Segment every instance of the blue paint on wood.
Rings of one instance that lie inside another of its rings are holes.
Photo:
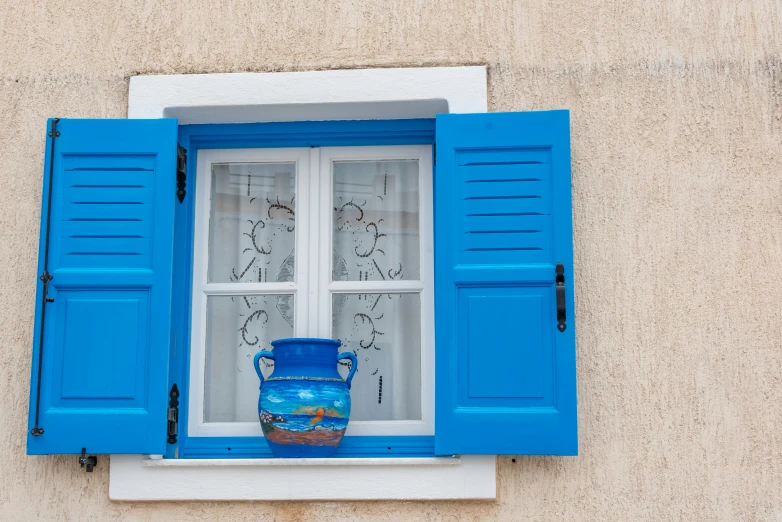
[[[569,111],[544,112],[438,115],[436,125],[435,222],[436,454],[524,454],[577,455],[577,435],[570,164]],[[563,333],[557,330],[555,290],[555,263],[564,264],[566,282],[567,328]]]
[[[434,143],[435,119],[402,119],[395,120],[317,121],[252,123],[242,124],[205,124],[180,126],[180,143],[191,152],[200,149],[227,148],[325,147],[330,146],[371,146],[394,145],[429,144]]]
[[[425,457],[434,455],[434,436],[349,436],[343,438],[334,458],[379,457]],[[256,437],[188,437],[179,444],[179,458],[274,458],[263,436]]]
[[[44,331],[39,424],[45,432],[39,436],[28,435],[27,454],[81,453],[82,447],[91,453],[161,453],[165,451],[167,379],[171,325],[171,295],[177,120],[94,120],[60,119],[51,171],[48,138],[39,257],[39,275],[44,266],[49,179],[53,175],[48,268],[53,277],[47,294],[55,300],[47,305]],[[38,280],[29,426],[34,426],[36,398],[43,284]]]

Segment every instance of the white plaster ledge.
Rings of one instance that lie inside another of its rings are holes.
[[[406,68],[338,70],[280,73],[240,73],[136,76],[130,78],[128,118],[148,118],[177,117],[180,124],[230,123],[281,121],[430,118],[440,113],[464,113],[487,112],[487,79],[485,66]]]
[[[204,500],[393,500],[470,499],[496,499],[496,457],[471,455],[454,458],[262,459],[181,459],[175,460],[151,459],[136,455],[112,455],[110,462],[110,480],[109,495],[112,500],[131,501]]]

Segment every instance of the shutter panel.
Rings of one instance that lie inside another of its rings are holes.
[[[435,227],[435,276],[436,396],[435,452],[440,455],[461,454],[520,454],[577,455],[577,438],[569,127],[569,111],[545,112],[438,115],[436,122]],[[564,294],[560,296],[564,332],[558,329],[556,267],[562,263]]]
[[[65,119],[49,121],[49,135],[56,124],[57,137],[47,137],[38,275],[48,272],[52,277],[47,285],[38,278],[27,454],[80,453],[83,448],[92,453],[132,453],[161,454],[165,452],[167,421],[167,380],[170,333],[177,124],[175,119],[145,120],[89,120]]]

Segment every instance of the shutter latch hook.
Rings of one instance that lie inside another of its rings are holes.
[[[566,305],[565,286],[564,267],[562,263],[557,263],[556,268],[556,277],[555,281],[556,285],[556,302],[557,320],[558,324],[557,327],[560,332],[564,332],[566,328]]]
[[[86,448],[82,448],[81,455],[78,460],[80,467],[85,468],[86,466],[86,472],[93,472],[94,467],[97,465],[97,456],[86,456]]]

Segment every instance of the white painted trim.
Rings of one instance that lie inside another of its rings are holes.
[[[109,496],[112,500],[131,501],[176,500],[378,500],[388,499],[423,500],[446,499],[496,499],[496,456],[463,456],[459,458],[288,459],[194,460],[148,460],[136,455],[111,455]]]
[[[347,71],[321,71],[302,73],[252,73],[230,74],[137,76],[131,78],[128,99],[128,118],[178,117],[180,124],[347,119],[373,119],[428,118],[440,113],[486,113],[488,104],[486,67],[471,67],[435,67],[412,69],[370,69]],[[282,490],[281,499],[337,499],[335,492],[314,489],[351,481],[343,498],[382,499],[415,499],[496,498],[496,469],[494,456],[462,456],[459,474],[423,474],[424,466],[400,466],[392,475],[388,474],[389,463],[367,465],[365,469],[379,471],[370,477],[354,474],[357,469],[338,466],[304,468],[339,470],[337,477],[308,477],[283,473],[269,474],[270,468],[231,466],[215,468],[192,468],[201,471],[195,475],[180,467],[166,467],[163,474],[145,473],[162,469],[144,467],[140,456],[112,455],[110,469],[110,498],[118,500],[194,500],[263,499],[262,491],[269,483]],[[319,151],[310,151],[310,164],[320,164]],[[318,198],[313,197],[310,203],[313,212],[317,212]],[[317,268],[309,276],[312,284],[317,285]],[[277,470],[292,470],[293,466],[280,465]],[[197,478],[198,488],[190,488]],[[316,333],[320,326],[313,324]]]
[[[148,118],[177,117],[180,124],[284,121],[425,118],[431,118],[440,113],[466,113],[487,112],[487,82],[485,66],[366,69],[276,73],[245,73],[135,76],[130,78],[128,118]]]

